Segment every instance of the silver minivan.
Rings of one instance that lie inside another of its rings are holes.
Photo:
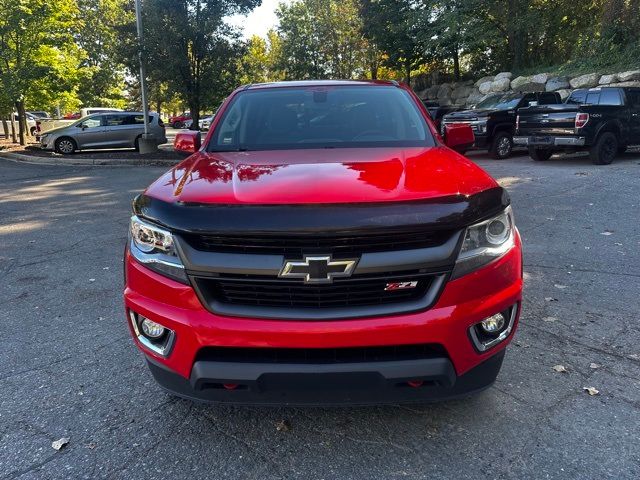
[[[144,118],[142,112],[110,112],[91,115],[80,119],[72,124],[45,132],[39,138],[41,149],[52,150],[62,154],[70,154],[77,150],[94,149],[133,148],[138,149],[138,142],[144,131]],[[154,136],[158,145],[167,142],[164,124],[157,113],[149,112],[150,131]]]

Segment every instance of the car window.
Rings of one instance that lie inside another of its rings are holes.
[[[428,129],[424,118],[413,100],[406,91],[393,86],[349,86],[327,86],[256,89],[238,93],[224,113],[208,146],[209,150],[251,150],[394,146],[431,146],[435,143]]]
[[[540,106],[541,105],[549,105],[556,104],[559,102],[556,96],[557,95],[552,92],[542,92],[544,93],[540,93],[538,101]]]
[[[586,98],[585,103],[591,105],[597,105],[599,102],[600,93],[598,92],[588,92]]]
[[[130,116],[126,115],[108,115],[104,117],[107,119],[106,120],[105,125],[109,127],[112,126],[119,126],[127,124]]]
[[[622,105],[622,100],[619,93],[618,89],[603,89],[600,94],[599,105]]]
[[[587,92],[584,90],[576,90],[567,98],[566,103],[569,104],[584,104],[586,100]]]
[[[476,105],[476,109],[488,109],[505,110],[517,107],[518,104],[523,97],[522,94],[515,92],[510,93],[494,95],[488,97]]]
[[[79,128],[84,128],[86,129],[100,127],[102,123],[102,118],[100,117],[91,117],[93,118],[88,118],[81,122],[77,125]]]
[[[632,90],[627,90],[627,96],[631,105],[635,107],[640,107],[640,89],[634,89]]]

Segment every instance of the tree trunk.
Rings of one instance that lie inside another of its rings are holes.
[[[16,106],[18,114],[19,126],[19,141],[20,145],[25,146],[26,144],[26,136],[28,133],[28,126],[26,120],[26,115],[24,103],[24,99],[16,102]]]
[[[2,121],[4,136],[7,141],[9,138],[9,128],[8,123],[6,118],[2,118]]]
[[[460,81],[460,72],[459,53],[458,48],[456,47],[453,54],[454,68],[454,76],[456,81]]]
[[[12,111],[10,119],[11,127],[12,141],[13,143],[17,143],[16,129],[15,119],[15,116],[13,112]]]
[[[370,69],[371,79],[373,80],[377,80],[378,76],[378,67],[376,63],[372,63],[371,65],[370,63]]]
[[[200,117],[199,113],[200,109],[200,98],[197,96],[195,96],[190,99],[189,104],[190,112],[192,121],[191,130],[199,130],[199,121]]]
[[[506,27],[507,31],[507,38],[511,60],[511,70],[519,70],[524,64],[525,53],[527,46],[527,33],[522,27],[522,14],[526,8],[526,4],[520,0],[508,0],[508,18]]]
[[[410,86],[411,76],[411,62],[407,59],[405,62],[406,84]]]

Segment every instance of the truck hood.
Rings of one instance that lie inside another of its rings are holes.
[[[391,148],[305,149],[298,150],[196,153],[162,176],[147,189],[146,195],[163,201],[205,204],[247,204],[251,205],[371,203],[420,200],[455,195],[471,195],[497,186],[496,182],[485,172],[471,161],[445,147]]]
[[[497,112],[500,110],[490,109],[476,109],[472,110],[466,110],[455,112],[450,113],[446,115],[446,120],[469,120],[486,117],[493,113]]]

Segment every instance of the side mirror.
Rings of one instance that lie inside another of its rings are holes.
[[[174,149],[181,152],[188,153],[194,153],[200,149],[201,145],[201,133],[198,131],[192,131],[182,131],[176,134],[174,141]]]
[[[445,142],[446,146],[460,153],[462,153],[471,148],[475,140],[475,137],[471,125],[461,123],[459,124],[447,124],[445,127]]]

